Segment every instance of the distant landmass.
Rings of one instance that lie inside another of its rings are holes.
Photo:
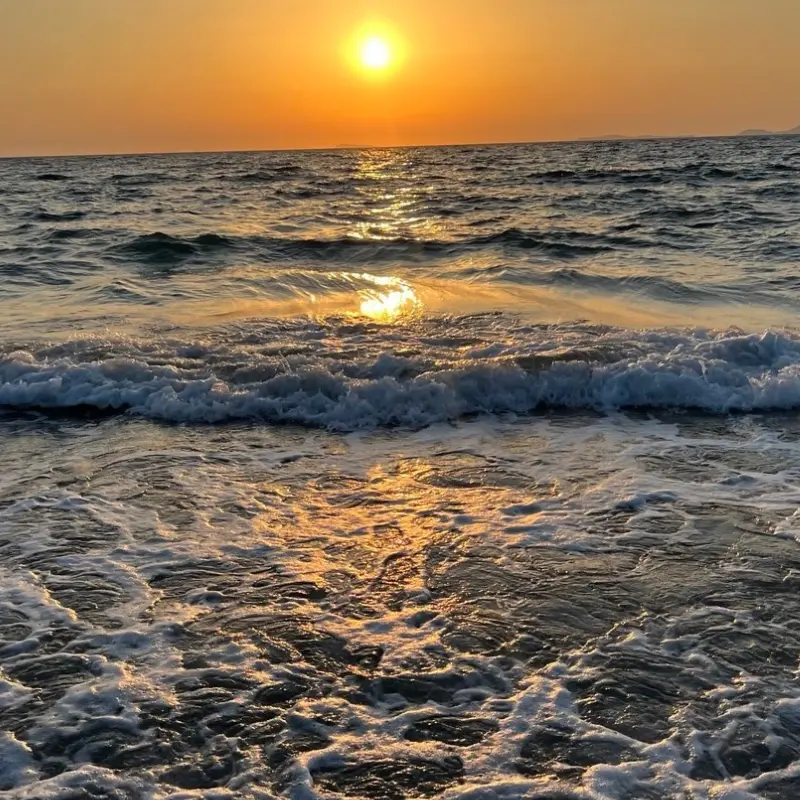
[[[703,136],[699,137],[693,134],[677,135],[642,135],[634,136],[614,134],[609,134],[582,138],[578,141],[613,141],[636,140],[679,139],[708,138]],[[772,131],[764,129],[748,129],[731,136],[737,137],[800,136],[800,125],[789,130],[781,131]]]
[[[752,137],[759,136],[791,136],[800,135],[800,125],[799,125],[789,130],[783,131],[772,131],[760,129],[750,129],[740,132],[738,136]]]
[[[690,138],[698,138],[691,134],[681,135],[639,135],[635,136],[614,134],[603,135],[587,137],[582,137],[577,141],[584,141],[588,142],[597,141],[616,141],[639,140],[679,139]]]

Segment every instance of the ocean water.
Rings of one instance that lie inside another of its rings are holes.
[[[800,294],[800,139],[788,137],[286,153],[214,154],[0,161],[0,793],[19,800],[290,798],[625,800],[773,800],[800,797]]]

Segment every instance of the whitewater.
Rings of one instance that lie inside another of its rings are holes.
[[[0,792],[16,800],[243,798],[540,798],[544,800],[779,800],[800,794],[800,594],[800,340],[797,266],[800,262],[800,138],[768,138],[0,160],[0,447]]]

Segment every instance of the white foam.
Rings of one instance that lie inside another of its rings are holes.
[[[704,505],[757,506],[787,519],[800,503],[798,445],[770,428],[768,417],[714,423],[728,438],[702,438],[706,422],[684,431],[692,416],[671,423],[613,415],[550,415],[521,422],[488,418],[412,432],[375,431],[339,437],[308,429],[232,426],[223,430],[143,424],[60,425],[59,448],[43,434],[23,462],[48,459],[53,471],[29,475],[17,503],[0,511],[0,525],[26,525],[25,556],[47,549],[67,519],[106,521],[110,533],[94,542],[92,551],[58,555],[64,577],[103,574],[125,590],[107,616],[130,619],[122,629],[107,629],[44,588],[51,580],[48,566],[29,572],[15,566],[1,576],[0,605],[23,613],[35,631],[51,623],[83,625],[74,650],[93,654],[98,669],[81,677],[30,731],[31,745],[72,732],[85,721],[110,715],[135,731],[142,699],[180,703],[177,684],[211,669],[252,676],[259,685],[314,675],[323,691],[298,699],[285,719],[297,731],[319,724],[321,716],[342,720],[328,728],[330,746],[298,756],[293,779],[295,796],[327,797],[313,778],[318,767],[384,759],[460,757],[465,780],[442,791],[448,798],[509,798],[556,787],[556,779],[521,777],[514,767],[531,732],[556,725],[576,739],[611,741],[641,753],[641,761],[588,767],[566,796],[603,800],[655,794],[753,799],[758,786],[745,780],[690,780],[692,760],[675,742],[678,731],[708,750],[717,740],[716,717],[704,728],[678,710],[664,739],[650,745],[586,720],[570,687],[572,680],[598,678],[595,657],[614,651],[648,664],[649,654],[684,660],[680,669],[691,675],[718,675],[718,658],[702,648],[697,630],[736,623],[755,631],[756,621],[735,609],[698,608],[677,619],[645,615],[589,637],[582,646],[565,645],[544,667],[449,646],[459,610],[518,645],[506,623],[505,594],[547,593],[547,558],[566,577],[586,554],[596,558],[596,573],[614,575],[622,594],[653,570],[647,556],[675,547],[692,534]],[[335,682],[298,657],[296,663],[272,664],[254,635],[282,613],[359,649],[381,646],[384,655],[372,679],[417,674],[455,687],[445,701],[385,695],[363,705],[326,692]],[[404,739],[409,725],[440,714],[474,717],[496,725],[478,744],[463,748]],[[793,717],[797,701],[786,687],[766,688],[722,676],[707,695],[746,715],[754,694],[773,699],[775,720]],[[73,764],[75,772],[39,783],[27,796],[24,773],[14,798],[68,796],[69,786],[100,786],[111,798],[130,789],[118,775]],[[306,581],[330,590],[321,601],[281,597],[267,582],[257,595],[245,589],[274,570],[277,583]],[[211,612],[203,646],[203,667],[185,667],[176,636]],[[671,467],[682,458],[701,468],[717,461],[715,479],[701,482]],[[240,771],[241,790],[231,786],[204,795],[177,792],[175,797],[250,796],[249,776]],[[132,796],[161,797],[169,792],[143,776]],[[188,585],[160,589],[156,577],[179,577],[185,571]],[[642,554],[619,567],[612,560],[632,544]],[[218,342],[209,351],[244,359],[243,351]],[[23,686],[6,686],[10,707],[24,699]],[[753,478],[747,483],[725,481],[744,466]],[[53,475],[70,478],[71,485],[54,490]],[[525,604],[511,612],[517,625],[529,610]],[[247,703],[252,694],[242,690],[232,703]],[[220,577],[214,597],[205,590]],[[444,587],[435,580],[452,570]],[[777,455],[781,471],[768,471]]]
[[[92,796],[102,797],[111,800],[129,800],[133,798],[140,800],[148,800],[163,797],[162,793],[158,791],[153,783],[145,778],[123,778],[111,771],[95,767],[87,766],[73,770],[51,779],[38,782],[28,786],[20,787],[7,795],[15,800],[58,800],[88,793]],[[185,797],[197,797],[196,793]]]
[[[7,731],[0,731],[0,790],[5,790],[22,786],[36,780],[37,772],[34,766],[32,754],[29,748]]]
[[[735,331],[634,331],[575,325],[516,328],[501,317],[471,328],[464,320],[429,320],[414,326],[328,325],[315,349],[308,346],[309,327],[295,323],[294,327],[252,324],[204,344],[155,340],[91,340],[50,348],[40,346],[8,352],[0,363],[0,404],[10,407],[122,409],[145,417],[178,422],[215,423],[246,419],[296,423],[347,430],[397,425],[418,426],[479,413],[527,413],[543,407],[608,411],[621,408],[685,408],[717,413],[800,408],[800,336],[771,330],[759,336]],[[313,334],[319,335],[319,323],[313,323]],[[397,357],[399,348],[412,354]]]

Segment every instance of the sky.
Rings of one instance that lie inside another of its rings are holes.
[[[123,153],[558,140],[608,135],[719,135],[750,128],[785,129],[800,125],[800,0],[0,0],[0,156],[85,153]],[[357,62],[358,42],[375,30],[391,45],[390,68],[373,74]]]

